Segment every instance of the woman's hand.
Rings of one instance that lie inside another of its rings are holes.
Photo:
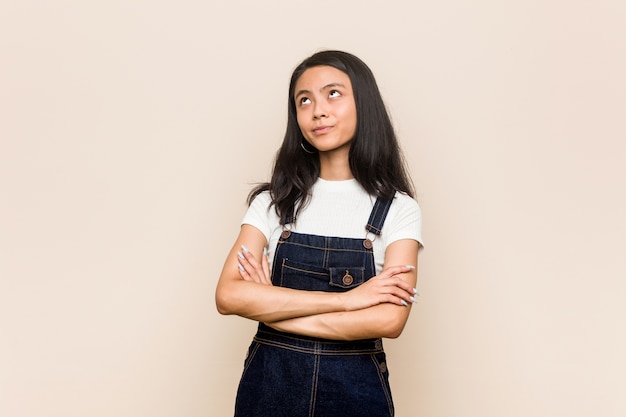
[[[266,247],[264,248],[262,258],[260,264],[255,258],[245,245],[242,245],[240,250],[237,254],[239,261],[238,267],[240,275],[245,281],[249,281],[271,286],[272,284]]]
[[[396,266],[385,268],[381,273],[355,288],[342,294],[344,298],[344,304],[347,311],[354,311],[385,303],[389,303],[404,306],[415,302],[415,296],[419,294],[413,287],[398,275],[415,271],[415,267],[410,265],[404,266]]]

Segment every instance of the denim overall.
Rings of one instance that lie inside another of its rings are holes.
[[[395,415],[388,380],[388,373],[381,338],[353,341],[335,341],[280,332],[260,322],[258,330],[249,348],[237,395],[234,417],[387,417]],[[277,244],[272,271],[272,285],[302,290],[337,292],[348,291],[376,275],[374,259],[371,240],[301,234],[284,229]],[[379,236],[391,202],[378,198],[374,206],[365,230]]]

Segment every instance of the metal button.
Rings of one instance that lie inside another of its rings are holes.
[[[288,239],[290,236],[291,232],[288,230],[284,230],[281,234],[281,238],[284,239]]]
[[[381,372],[383,373],[387,372],[387,366],[386,362],[381,362],[383,363],[380,363],[379,367]]]
[[[350,275],[348,270],[346,270],[346,272],[342,279],[342,281],[344,285],[348,285],[352,284],[354,280],[352,276]]]
[[[373,244],[371,240],[369,239],[365,239],[363,242],[363,246],[368,249],[371,249],[373,246]]]

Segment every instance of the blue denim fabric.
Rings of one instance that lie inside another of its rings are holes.
[[[394,415],[394,408],[389,386],[387,366],[381,338],[355,341],[337,341],[296,335],[277,331],[260,323],[244,363],[244,369],[237,395],[234,417],[389,417]],[[290,232],[285,230],[277,245],[272,272],[273,285],[296,289],[335,292],[348,291],[376,275],[371,240],[320,236]],[[379,235],[391,202],[379,199],[374,206],[365,230]]]

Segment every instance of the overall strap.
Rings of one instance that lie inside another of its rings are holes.
[[[388,200],[378,197],[375,203],[371,213],[367,224],[365,227],[367,231],[379,236],[380,234],[387,215],[392,202],[392,200]]]

